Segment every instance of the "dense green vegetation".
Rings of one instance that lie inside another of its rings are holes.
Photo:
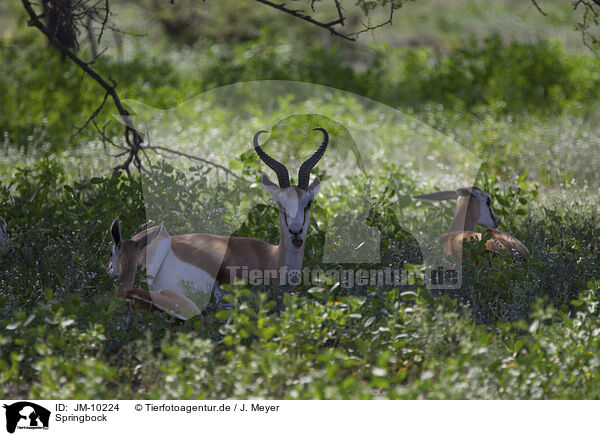
[[[154,218],[167,222],[171,235],[201,226],[278,242],[277,213],[258,183],[262,167],[252,154],[240,153],[224,164],[245,178],[234,182],[213,176],[219,171],[209,165],[181,167],[155,161],[162,182],[153,184],[138,174],[111,176],[110,166],[119,161],[105,156],[92,126],[76,133],[103,98],[101,90],[55,52],[32,30],[15,31],[0,41],[0,130],[4,137],[0,154],[0,213],[10,225],[9,253],[0,256],[0,397],[57,398],[463,398],[600,398],[600,333],[600,232],[597,169],[600,60],[554,39],[527,40],[514,35],[471,35],[462,40],[448,25],[451,15],[440,12],[432,34],[455,35],[448,47],[397,45],[391,32],[361,51],[317,36],[304,45],[274,24],[245,33],[209,30],[200,42],[187,33],[152,49],[143,39],[125,48],[125,56],[106,55],[93,66],[116,81],[122,96],[167,109],[207,90],[242,81],[273,79],[309,82],[346,90],[392,106],[444,133],[486,161],[475,182],[490,193],[504,229],[528,245],[532,256],[521,263],[508,254],[491,259],[474,243],[464,267],[462,287],[451,291],[428,290],[417,274],[415,283],[400,288],[363,286],[343,287],[333,282],[301,287],[292,293],[274,295],[241,286],[227,288],[234,311],[220,311],[210,304],[200,317],[180,326],[164,313],[129,312],[107,271],[111,244],[108,227],[116,216],[129,237]],[[418,173],[389,159],[370,174],[371,201],[364,202],[364,179],[353,173],[337,176],[322,165],[315,170],[323,182],[323,191],[313,206],[304,262],[309,267],[343,268],[322,262],[328,224],[340,209],[353,210],[381,233],[381,263],[353,265],[367,269],[402,265],[418,273],[425,268],[415,239],[404,229],[398,204],[413,217],[437,217],[433,206],[408,204],[412,194],[432,188],[418,185]],[[392,138],[408,129],[369,114],[356,113],[356,121],[382,134],[385,153],[394,154]],[[222,112],[193,127],[235,132],[238,122]],[[175,198],[189,206],[185,214],[170,210],[168,202],[148,206],[151,191],[155,198]],[[248,111],[266,123],[278,116],[250,105]],[[441,209],[441,228],[445,228],[454,211],[450,204]],[[249,199],[252,205],[241,221],[233,212]],[[107,107],[99,115],[100,126],[113,117]],[[112,122],[107,130],[118,139],[117,123]],[[360,111],[360,106],[349,100],[347,112]]]

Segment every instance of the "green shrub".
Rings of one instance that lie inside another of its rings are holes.
[[[440,105],[452,113],[480,118],[482,112],[499,116],[508,115],[520,117],[532,112],[544,118],[574,111],[585,115],[596,114],[600,78],[597,59],[591,56],[566,52],[558,42],[540,41],[534,44],[504,43],[497,36],[442,55],[427,48],[375,47],[371,56],[361,56],[355,63],[356,54],[335,45],[325,46],[319,43],[309,47],[282,38],[276,43],[264,29],[259,38],[234,45],[198,44],[193,50],[186,50],[184,58],[140,50],[124,60],[102,57],[92,65],[99,73],[116,81],[121,97],[140,100],[151,106],[163,108],[172,107],[200,93],[223,85],[252,80],[294,80],[330,86],[365,96],[403,110],[415,112],[424,120],[432,109]],[[102,101],[103,90],[68,61],[62,61],[59,54],[45,47],[41,38],[32,32],[0,43],[0,93],[4,96],[0,124],[6,143],[27,150],[63,150],[98,136],[91,125],[82,133],[77,132]],[[111,121],[113,110],[110,100],[99,116],[98,125]],[[108,128],[109,136],[122,134],[114,121]]]
[[[507,253],[493,259],[474,253],[465,266],[464,286],[453,294],[442,292],[433,295],[419,286],[406,290],[361,287],[345,290],[334,282],[284,295],[236,286],[228,289],[234,310],[218,312],[208,307],[199,318],[177,327],[166,314],[130,311],[116,295],[112,279],[106,272],[110,243],[107,228],[117,215],[132,235],[146,219],[139,182],[125,177],[84,179],[74,183],[61,184],[62,170],[58,163],[42,159],[35,167],[18,169],[0,206],[11,225],[13,254],[0,259],[0,391],[1,395],[53,398],[398,398],[598,398],[597,320],[598,239],[595,206],[535,208],[536,188],[522,180],[500,189],[494,178],[485,178],[482,185],[494,192],[508,231],[515,231],[531,250],[531,258],[520,264]],[[160,195],[197,195],[197,206],[210,221],[213,195],[217,205],[237,201],[226,186],[206,189],[202,168],[192,185],[185,174],[164,167],[165,182],[154,186]],[[403,231],[385,205],[391,197],[413,190],[407,174],[401,174],[407,185],[389,185],[371,211],[372,225],[378,226],[397,242],[382,249],[383,266],[412,242],[397,237]],[[265,206],[263,219],[250,219],[237,233],[268,238],[276,235],[276,212]],[[306,243],[310,265],[323,266],[318,255],[324,231],[315,224]],[[345,184],[347,201],[360,196],[362,185],[350,176]],[[313,212],[315,222],[326,221],[327,201]],[[398,176],[402,169],[387,165],[381,181]],[[525,212],[508,219],[515,203]],[[190,223],[175,217],[172,225],[186,227]]]

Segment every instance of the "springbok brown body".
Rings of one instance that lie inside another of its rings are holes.
[[[465,254],[463,246],[463,240],[482,240],[484,235],[492,235],[486,242],[486,252],[497,253],[504,250],[508,250],[524,257],[529,254],[527,247],[520,241],[511,235],[496,229],[500,221],[491,205],[491,199],[488,193],[476,187],[458,189],[454,191],[442,191],[434,193],[415,196],[415,198],[433,201],[455,199],[457,204],[453,220],[448,231],[440,236],[445,252],[460,263]],[[486,227],[484,234],[475,231],[477,224]]]
[[[256,153],[277,174],[279,186],[272,182],[263,173],[262,183],[279,208],[280,241],[278,245],[247,237],[231,237],[201,233],[169,236],[164,226],[150,228],[127,240],[122,239],[118,221],[114,221],[111,227],[111,234],[114,242],[112,268],[122,290],[132,288],[137,264],[146,265],[147,274],[154,277],[147,282],[157,289],[163,289],[165,298],[170,298],[168,290],[192,300],[201,308],[194,296],[209,296],[212,290],[220,293],[219,284],[232,284],[237,280],[259,272],[268,282],[285,285],[293,283],[289,276],[300,276],[303,260],[305,238],[308,230],[310,207],[320,187],[320,181],[317,176],[309,186],[310,172],[323,155],[328,145],[328,135],[325,129],[317,128],[325,135],[321,146],[299,169],[297,186],[291,186],[287,169],[284,165],[267,155],[258,144],[259,131],[254,137],[253,143]],[[146,299],[154,295],[135,291],[130,298]],[[182,280],[193,288],[193,293],[180,284]]]

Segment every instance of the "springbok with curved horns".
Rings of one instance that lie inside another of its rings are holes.
[[[503,250],[508,250],[524,257],[529,254],[527,247],[520,241],[511,235],[497,230],[500,220],[493,210],[491,203],[491,198],[488,193],[477,187],[463,188],[454,191],[442,191],[430,194],[418,195],[413,198],[433,201],[456,200],[457,204],[453,220],[448,231],[440,236],[443,243],[444,251],[458,262],[464,257],[463,240],[482,240],[483,234],[475,231],[477,224],[486,227],[485,234],[491,234],[491,238],[486,241],[486,252],[497,253]]]
[[[262,183],[279,208],[280,241],[277,246],[261,240],[245,237],[232,237],[202,233],[169,236],[164,226],[154,227],[136,235],[130,240],[122,240],[117,219],[111,227],[111,234],[114,242],[112,268],[113,274],[119,277],[118,281],[122,291],[132,287],[136,269],[138,264],[146,265],[147,274],[154,277],[147,282],[156,288],[167,289],[187,298],[193,296],[180,285],[182,280],[192,287],[197,295],[210,295],[211,290],[218,291],[218,284],[232,284],[249,272],[260,271],[265,281],[278,280],[281,285],[294,284],[295,278],[299,279],[303,262],[304,244],[309,225],[310,208],[320,188],[320,181],[317,176],[309,185],[311,171],[323,156],[327,148],[329,137],[325,129],[318,127],[324,137],[322,143],[315,153],[299,167],[297,186],[291,186],[287,168],[263,151],[258,141],[259,136],[266,131],[259,131],[254,135],[253,144],[256,154],[277,174],[278,184],[273,183],[263,172]],[[146,293],[143,298],[154,296]],[[173,304],[183,305],[182,301]]]

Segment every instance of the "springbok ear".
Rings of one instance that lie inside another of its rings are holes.
[[[453,200],[458,198],[458,191],[441,191],[439,192],[414,196],[415,199],[421,199],[430,201],[434,201]]]
[[[262,182],[264,187],[274,200],[276,203],[278,200],[278,195],[280,191],[280,190],[279,186],[274,183],[269,179],[265,173],[263,173],[261,179]]]
[[[157,275],[164,260],[170,251],[171,249],[171,239],[167,231],[165,226],[162,224],[151,232],[147,233],[145,243],[141,244],[142,239],[140,239],[140,245],[138,245],[140,252],[145,248],[145,261],[146,273],[150,276],[147,280],[148,284],[152,284]]]
[[[115,246],[118,246],[122,238],[121,235],[120,225],[119,224],[118,219],[115,219],[112,224],[110,228],[110,232],[113,242]]]
[[[163,237],[170,237],[163,223],[161,223],[160,226],[154,228],[154,229],[146,231],[146,234],[136,241],[136,245],[137,249],[141,251],[149,245],[160,236]]]
[[[313,199],[315,198],[319,191],[321,186],[321,183],[319,177],[315,177],[312,183],[309,185],[308,190],[311,192]]]
[[[473,194],[475,190],[474,188],[461,188],[456,191],[456,194],[457,192],[458,196],[467,197],[474,196],[474,194]]]
[[[161,237],[170,237],[165,225],[161,222],[157,233],[156,236],[157,238],[160,234]]]

